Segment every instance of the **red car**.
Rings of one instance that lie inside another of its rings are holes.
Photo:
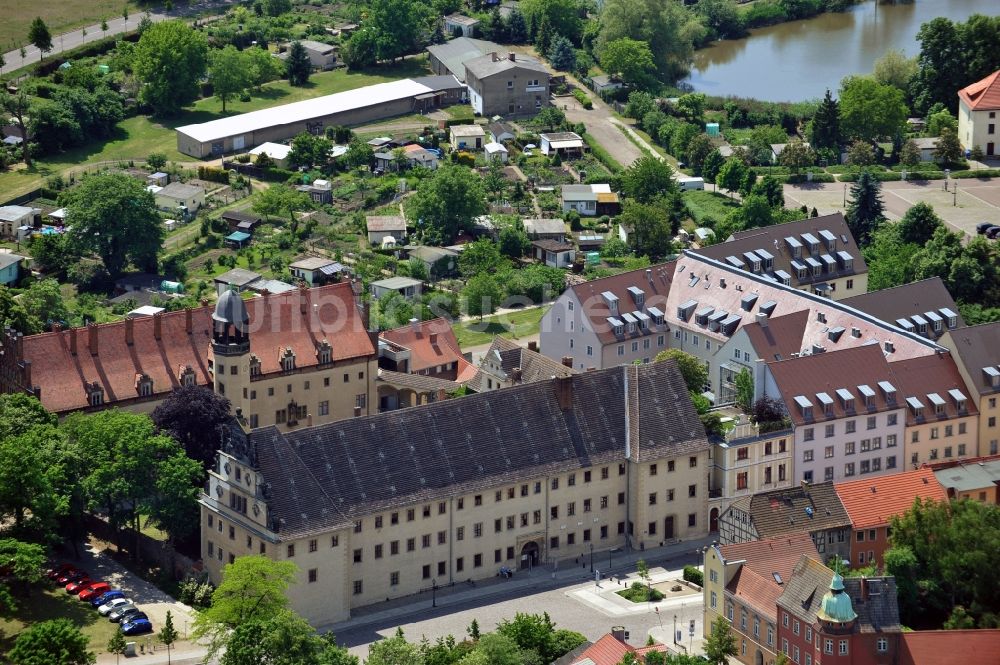
[[[82,601],[89,601],[106,592],[111,590],[111,586],[106,582],[95,582],[82,589],[79,593],[79,599]]]
[[[79,593],[88,586],[94,583],[95,581],[85,575],[85,576],[75,581],[68,583],[65,587],[66,592],[72,595],[78,594]]]
[[[78,569],[74,569],[61,575],[56,580],[59,585],[64,586],[68,584],[79,580],[87,576],[86,572]]]
[[[68,573],[76,570],[76,568],[73,564],[67,563],[63,563],[47,572],[49,579],[55,580]]]

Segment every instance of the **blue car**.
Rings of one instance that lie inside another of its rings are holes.
[[[148,633],[153,631],[152,623],[146,618],[138,619],[126,623],[121,626],[122,633],[129,636],[134,635],[138,635]]]
[[[91,605],[96,608],[112,600],[125,597],[125,593],[120,590],[111,590],[95,598],[90,601]]]

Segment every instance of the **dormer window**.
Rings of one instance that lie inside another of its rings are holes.
[[[153,383],[151,378],[146,374],[136,374],[135,383],[135,387],[137,392],[140,397],[147,397],[153,395]]]
[[[189,364],[181,367],[178,373],[178,383],[182,386],[192,386],[196,385],[196,376],[193,369]]]
[[[923,417],[923,404],[918,398],[914,397],[909,397],[905,400],[911,411],[912,416],[918,419]]]
[[[252,377],[261,376],[261,362],[259,358],[256,354],[251,354],[249,360],[249,366],[250,376]]]
[[[104,402],[104,389],[95,381],[87,386],[88,404],[93,407],[102,405]]]
[[[320,364],[329,364],[332,360],[332,348],[327,339],[323,339],[317,350],[317,359]]]
[[[295,353],[289,348],[282,348],[279,352],[279,361],[283,371],[291,371],[295,369]]]

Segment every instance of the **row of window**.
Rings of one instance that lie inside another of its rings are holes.
[[[656,345],[658,347],[665,347],[665,335],[658,335]],[[625,345],[620,343],[617,347],[617,356],[625,356]],[[649,338],[642,340],[642,347],[645,351],[651,348],[651,341]],[[639,348],[639,342],[637,340],[631,342],[631,352],[634,353],[638,352]],[[588,345],[587,350],[587,356],[593,356],[593,348]]]
[[[749,446],[744,446],[737,449],[737,461],[745,461],[749,459]],[[764,449],[763,456],[767,457],[774,454],[774,442],[768,440],[764,445]],[[778,454],[782,454],[787,452],[787,439],[779,439],[777,449]]]
[[[874,438],[860,440],[860,452],[864,453],[876,450],[880,450],[882,446],[882,437],[872,437]],[[844,455],[854,455],[857,450],[857,443],[853,441],[844,443]],[[829,459],[836,456],[835,445],[824,446],[824,458]],[[891,448],[897,446],[897,435],[886,435],[886,447]],[[814,459],[814,449],[803,450],[803,462],[812,462]]]
[[[746,490],[749,486],[748,482],[749,472],[746,471],[737,473],[737,490]],[[772,466],[769,465],[763,468],[763,484],[767,485],[773,482]],[[786,464],[780,464],[777,466],[778,472],[778,482],[782,482],[786,480]]]
[[[845,463],[844,468],[844,477],[852,477],[856,475],[863,475],[881,472],[883,468],[882,457],[875,457],[868,460],[862,460],[856,464],[852,462]],[[887,456],[885,459],[884,469],[889,470],[897,468],[897,460],[896,456]],[[833,466],[828,466],[824,468],[824,481],[831,481],[835,479],[835,470]],[[803,480],[807,482],[814,482],[814,474],[813,470],[808,470],[803,472]]]
[[[933,448],[929,450],[928,459],[932,461],[939,459],[939,449]],[[966,456],[966,444],[959,444],[957,447],[957,456],[962,457]],[[952,457],[953,450],[953,446],[946,446],[943,450],[943,457],[947,459]],[[919,460],[920,456],[918,452],[911,453],[911,462],[915,465],[919,464]],[[996,454],[995,446],[996,440],[991,443],[991,455]]]
[[[824,438],[833,438],[836,434],[836,423],[831,423],[824,426]],[[867,430],[874,430],[878,428],[878,416],[870,416],[866,418],[865,424]],[[851,434],[856,432],[857,420],[850,420],[845,422],[844,434]],[[891,413],[886,415],[886,426],[890,427],[898,425],[898,413]],[[815,428],[809,427],[803,430],[803,440],[810,441],[815,439]]]
[[[936,426],[930,428],[929,434],[932,441],[940,438],[940,427]],[[954,425],[944,425],[944,437],[952,437],[954,433]],[[912,431],[911,438],[911,442],[916,443],[920,442],[920,431],[916,429]],[[961,435],[966,434],[967,430],[966,423],[961,421],[958,425],[958,434]]]

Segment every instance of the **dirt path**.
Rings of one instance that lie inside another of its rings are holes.
[[[595,96],[591,94],[594,105],[593,109],[585,110],[573,97],[559,97],[556,101],[564,111],[568,121],[575,123],[583,123],[587,131],[617,162],[626,167],[636,160],[644,156],[642,151],[625,135],[619,121],[613,117],[611,109]]]

